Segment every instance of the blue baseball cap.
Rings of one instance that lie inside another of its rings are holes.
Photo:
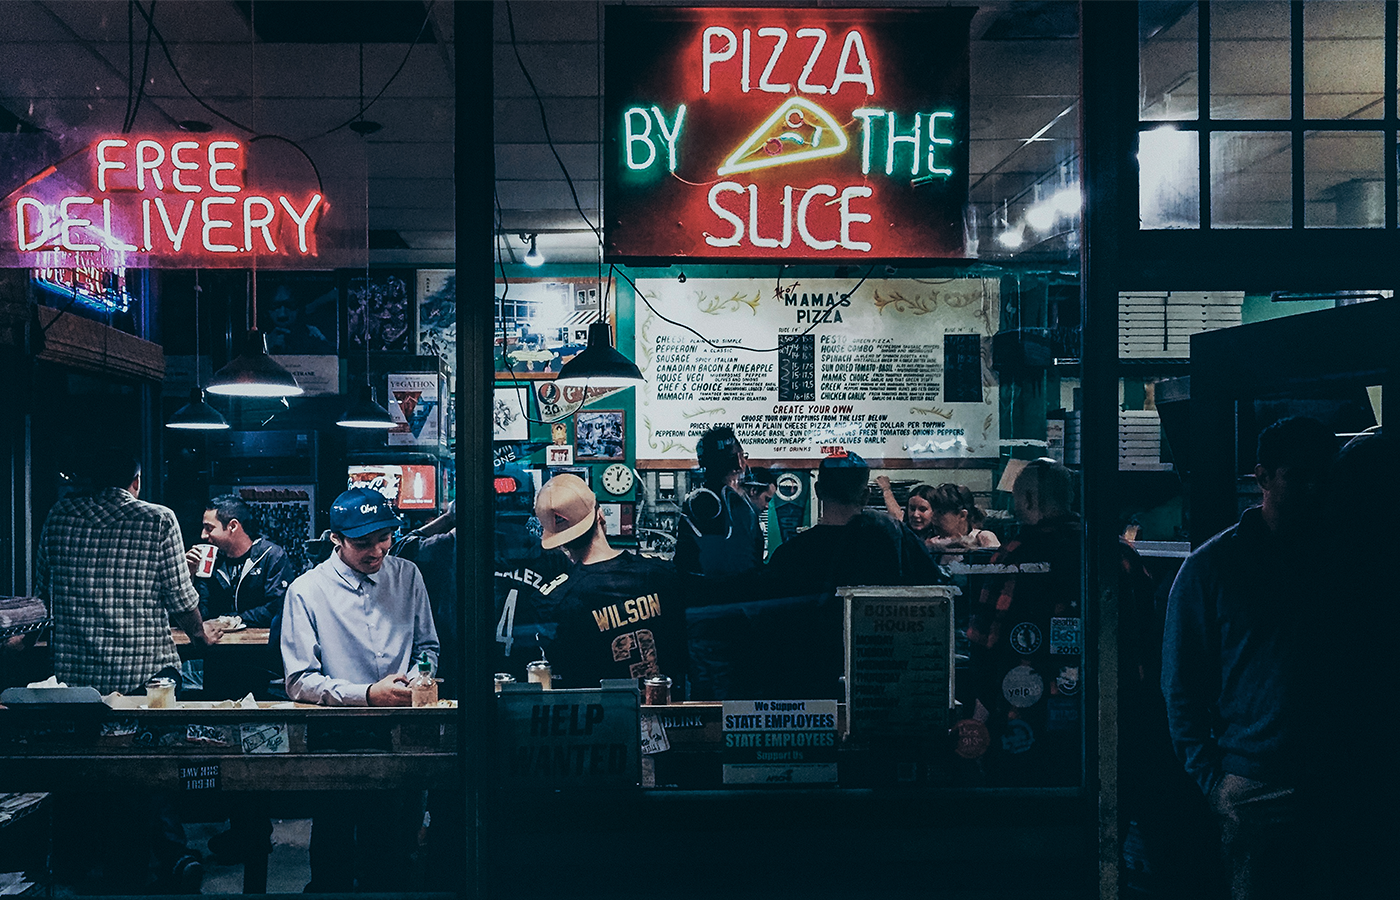
[[[330,509],[330,530],[348,538],[359,538],[380,531],[398,528],[401,523],[387,498],[377,490],[362,487],[349,489],[337,497]]]
[[[823,457],[819,468],[825,470],[836,469],[868,469],[868,464],[861,456],[852,451],[842,451]]]

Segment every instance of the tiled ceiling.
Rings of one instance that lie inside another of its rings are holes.
[[[301,142],[331,186],[364,203],[366,183],[372,258],[378,263],[442,264],[455,250],[453,173],[454,95],[453,3],[442,0],[370,0],[342,3],[289,0],[160,0],[153,17],[186,88],[181,85],[158,43],[153,43],[137,128],[165,130],[189,119],[224,125],[190,94],[241,124]],[[587,218],[599,222],[601,6],[589,0],[518,0],[494,3],[494,109],[500,238],[509,261],[523,253],[519,234],[537,233],[542,251],[554,262],[594,262],[598,244],[576,209],[564,177],[567,169]],[[972,24],[970,198],[984,230],[1004,201],[1026,203],[1034,181],[1051,176],[1076,153],[1078,76],[1077,3],[996,1],[977,4]],[[123,0],[0,0],[0,130],[42,130],[61,147],[79,144],[95,132],[119,129],[127,106],[128,54],[142,67],[147,27],[137,15],[128,41],[128,3]],[[1165,48],[1161,74],[1143,88],[1148,99],[1174,91],[1178,101],[1194,102],[1193,54],[1171,54],[1171,41],[1194,32],[1193,3],[1153,5],[1148,39]],[[1319,43],[1313,72],[1350,72],[1367,37],[1345,21],[1309,19],[1309,33],[1336,38]],[[385,127],[365,137],[343,127],[359,110],[361,53],[365,100],[384,92],[364,115]],[[1346,116],[1351,94],[1316,89]],[[992,241],[981,241],[983,258],[999,253]],[[541,103],[554,145],[546,142]],[[539,90],[538,104],[521,65]],[[1263,4],[1236,4],[1246,13]]]

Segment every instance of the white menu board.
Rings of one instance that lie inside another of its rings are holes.
[[[690,463],[699,434],[715,423],[733,425],[750,458],[769,460],[812,459],[840,448],[883,462],[946,458],[996,458],[999,438],[997,386],[990,364],[990,338],[999,325],[999,281],[983,279],[881,279],[855,286],[854,279],[771,282],[765,280],[692,278],[683,283],[673,279],[638,279],[635,359],[647,381],[641,389],[636,448],[639,461]]]

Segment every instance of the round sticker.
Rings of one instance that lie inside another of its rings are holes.
[[[1032,670],[1030,666],[1024,664],[1011,669],[1004,678],[1002,684],[1003,695],[1012,706],[1019,708],[1030,707],[1040,700],[1044,689],[1043,679]]]
[[[801,495],[803,487],[801,479],[796,473],[786,472],[779,475],[776,481],[776,494],[779,499],[788,502],[794,501]]]
[[[986,752],[990,744],[990,737],[989,732],[985,724],[974,719],[966,719],[956,723],[953,730],[956,740],[955,752],[959,757],[970,760],[978,758]]]
[[[1042,642],[1041,632],[1037,626],[1030,622],[1023,622],[1018,624],[1012,629],[1009,640],[1011,648],[1021,655],[1026,656],[1034,654],[1039,648]]]
[[[1030,725],[1023,720],[1014,719],[1006,722],[1006,729],[1002,736],[1002,750],[1008,753],[1018,754],[1028,751],[1034,743],[1034,734]]]
[[[1056,678],[1055,687],[1060,694],[1073,695],[1080,689],[1080,671],[1078,666],[1062,666]]]

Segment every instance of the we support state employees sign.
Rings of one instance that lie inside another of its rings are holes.
[[[698,9],[608,6],[604,100],[606,252],[610,259],[647,258],[909,259],[963,257],[967,192],[969,79],[968,28],[973,9]]]
[[[990,338],[999,324],[999,281],[992,279],[887,279],[862,283],[852,294],[852,280],[821,279],[790,281],[690,278],[683,285],[674,279],[639,279],[635,357],[645,379],[639,399],[636,456],[641,463],[689,463],[701,432],[713,425],[732,425],[750,458],[810,463],[839,447],[887,465],[897,462],[957,458],[995,458],[998,454],[998,390],[990,362]]]

